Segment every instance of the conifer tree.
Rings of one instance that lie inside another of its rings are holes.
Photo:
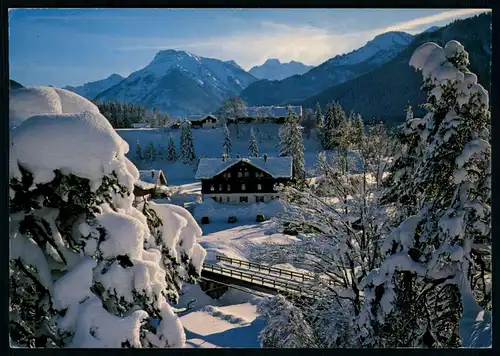
[[[153,142],[151,141],[147,147],[145,148],[144,155],[144,159],[147,163],[151,163],[155,161],[156,161],[157,155],[157,150]]]
[[[376,312],[372,320],[373,332],[385,336],[376,341],[380,344],[387,343],[396,346],[431,347],[456,347],[461,344],[456,332],[463,308],[470,308],[471,303],[460,304],[470,289],[478,304],[487,309],[491,304],[491,289],[488,285],[489,254],[487,246],[491,246],[491,168],[488,93],[477,81],[477,77],[467,69],[469,63],[468,54],[460,43],[450,40],[443,49],[435,43],[427,43],[416,49],[409,64],[422,71],[427,99],[426,107],[427,115],[422,119],[412,119],[406,125],[406,143],[402,154],[398,159],[401,164],[396,171],[390,172],[394,181],[401,181],[405,167],[413,173],[406,189],[391,189],[392,201],[403,202],[414,195],[418,198],[417,205],[413,212],[386,237],[383,248],[387,255],[379,270],[381,278],[366,281],[365,291],[369,294],[379,288],[379,297],[367,299],[367,306]],[[382,301],[386,306],[389,300],[391,308],[381,307]]]
[[[299,123],[299,119],[293,110],[290,108],[285,122],[281,127],[279,131],[280,145],[280,156],[287,156],[292,157],[293,165],[293,178],[299,181],[305,179],[304,156],[304,147],[301,129]]]
[[[181,153],[180,157],[185,164],[189,164],[193,163],[196,157],[195,151],[194,140],[192,132],[191,124],[189,120],[185,119],[182,123],[180,127],[181,132],[180,143],[180,147]]]
[[[333,149],[333,135],[335,126],[334,109],[332,104],[328,104],[327,109],[324,120],[323,139],[324,147],[327,151]]]
[[[259,157],[260,155],[258,144],[258,141],[252,126],[250,132],[249,151],[249,157]]]
[[[232,149],[232,145],[230,132],[227,125],[224,125],[223,131],[224,133],[224,141],[222,145],[222,149],[224,155],[225,153],[229,159],[231,157]]]
[[[143,160],[143,155],[141,146],[139,141],[137,141],[136,143],[135,156],[135,160],[137,164]]]
[[[194,281],[200,274],[204,253],[193,237],[201,235],[198,225],[189,222],[185,231],[182,227],[164,229],[163,224],[172,221],[189,221],[179,216],[189,216],[188,212],[179,207],[146,203],[138,209],[133,206],[134,183],[139,177],[139,172],[125,156],[128,146],[116,133],[108,121],[97,110],[67,115],[38,113],[23,122],[11,135],[9,182],[10,192],[9,201],[10,239],[9,260],[9,337],[12,342],[24,348],[60,348],[182,347],[185,339],[184,331],[170,304],[177,304],[182,281]],[[62,106],[74,106],[75,102],[86,100],[77,96],[67,98],[61,97]],[[54,134],[57,140],[47,141]],[[22,152],[31,151],[29,157]]]
[[[172,134],[170,133],[169,137],[169,141],[167,151],[167,159],[169,162],[173,162],[177,160],[177,154],[175,146],[175,143]]]
[[[316,134],[317,138],[319,141],[322,149],[326,149],[325,146],[325,125],[324,118],[321,112],[321,107],[320,107],[319,103],[317,103],[316,108]]]

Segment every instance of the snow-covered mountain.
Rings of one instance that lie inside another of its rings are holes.
[[[403,32],[388,32],[377,36],[362,47],[349,53],[336,56],[300,75],[295,75],[280,81],[261,80],[249,86],[239,95],[250,105],[273,105],[290,104],[300,101],[317,94],[330,87],[350,80],[372,71],[394,58],[413,41],[413,35]]]
[[[367,61],[374,63],[384,63],[393,58],[403,49],[407,47],[413,40],[413,35],[404,32],[394,31],[378,35],[364,46],[349,53],[339,56],[337,56],[326,62],[333,61],[330,63],[337,66],[354,65]]]
[[[294,75],[299,74],[304,74],[309,70],[313,68],[313,66],[308,66],[296,61],[292,61],[288,63],[282,63],[277,59],[268,59],[265,63],[259,66],[255,66],[250,69],[249,73],[259,79],[277,80],[281,80]]]
[[[101,101],[116,100],[127,103],[139,104],[149,108],[157,107],[161,111],[168,112],[174,115],[181,115],[203,113],[210,111],[215,111],[224,99],[231,96],[237,95],[245,88],[257,79],[239,67],[234,61],[224,62],[216,59],[200,57],[188,52],[168,49],[158,52],[152,61],[144,68],[133,73],[127,78],[118,84],[99,94],[96,99]]]
[[[92,100],[100,93],[116,85],[124,79],[123,77],[117,74],[113,74],[108,77],[104,79],[92,82],[89,82],[77,87],[69,86],[62,88],[71,91],[80,95],[90,100]]]
[[[244,70],[241,66],[239,66],[234,60],[230,60],[225,62],[225,63],[232,65],[239,69]]]

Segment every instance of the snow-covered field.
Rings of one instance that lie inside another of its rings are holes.
[[[182,315],[180,319],[186,333],[186,347],[200,347],[204,348],[219,347],[236,347],[259,348],[258,334],[265,327],[266,321],[256,312],[256,305],[262,297],[231,288],[220,298],[216,300],[211,298],[202,291],[198,285],[184,284],[178,308],[187,307],[189,302],[192,302],[191,309]],[[201,226],[205,234],[196,240],[207,252],[205,262],[212,263],[216,262],[216,254],[243,260],[248,260],[253,246],[267,242],[284,243],[294,241],[295,237],[276,233],[273,222],[267,221],[263,223],[256,223],[245,225],[238,225],[222,222]]]
[[[130,150],[127,156],[141,169],[161,169],[165,173],[169,185],[181,185],[196,182],[194,175],[196,167],[185,165],[181,162],[170,163],[165,160],[157,160],[152,163],[134,161],[135,148],[138,141],[143,150],[151,141],[159,150],[160,156],[165,152],[168,144],[169,132],[164,129],[117,129],[116,131],[130,146]],[[240,125],[240,135],[238,139],[234,126],[230,128],[232,143],[232,154],[234,158],[238,153],[243,157],[248,156],[248,147],[251,127],[253,126],[259,141],[259,149],[262,155],[266,153],[270,156],[279,156],[279,145],[278,132],[280,125],[276,124],[257,124],[255,125]],[[206,157],[213,158],[222,156],[223,131],[220,127],[215,129],[193,129],[194,144],[197,157]],[[304,138],[306,170],[314,170],[319,145],[314,134],[311,134],[310,139]],[[177,150],[179,151],[180,129],[172,129],[171,131]]]

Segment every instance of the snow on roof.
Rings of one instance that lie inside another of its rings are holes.
[[[238,158],[234,159],[230,158],[224,161],[222,158],[202,158],[199,163],[197,173],[196,171],[195,179],[209,179],[223,172],[237,163],[242,161],[252,165],[257,168],[269,174],[274,178],[290,178],[292,175],[292,157],[268,157],[266,162],[263,157],[253,157],[251,158]]]
[[[202,121],[208,118],[211,118],[217,120],[215,121],[219,120],[213,115],[191,115],[193,116],[189,116],[188,119],[190,121]]]
[[[11,129],[19,125],[25,120],[32,116],[46,114],[80,113],[84,111],[90,111],[95,113],[99,113],[98,108],[88,100],[68,90],[50,87],[29,87],[10,90],[9,95],[9,128]]]
[[[250,117],[254,117],[258,116],[263,117],[284,117],[288,116],[289,107],[285,106],[260,106],[258,107],[247,107],[247,115]],[[302,116],[302,106],[291,106],[292,110],[299,116]]]
[[[162,170],[141,170],[139,171],[140,177],[139,179],[144,182],[154,184],[160,175],[161,174],[163,174]],[[151,173],[154,172],[154,175]]]

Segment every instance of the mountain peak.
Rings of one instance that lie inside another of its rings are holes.
[[[233,60],[229,60],[229,61],[224,62],[233,66],[242,70],[244,69]]]
[[[160,50],[155,56],[153,60],[153,62],[161,61],[167,59],[182,59],[189,56],[190,57],[197,57],[192,54],[188,52],[184,51],[177,50],[171,49],[168,49],[164,50]]]
[[[109,80],[107,79],[115,80],[119,79],[123,79],[125,78],[120,75],[116,73],[114,73],[112,74],[105,79]]]
[[[272,58],[267,60],[264,64],[260,66],[256,66],[250,69],[249,73],[256,77],[260,79],[277,80],[281,80],[294,75],[301,74],[305,73],[313,67],[311,66],[307,66],[302,63],[295,61],[291,61],[288,63],[282,63],[277,59]]]
[[[262,65],[279,65],[282,63],[278,60],[280,59],[273,58],[269,58],[271,59],[267,59],[265,63]]]

